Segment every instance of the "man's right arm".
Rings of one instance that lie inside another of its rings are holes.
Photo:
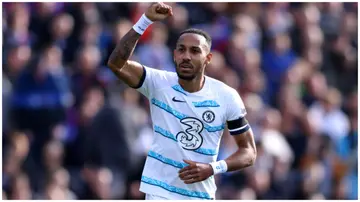
[[[109,68],[113,71],[116,76],[127,84],[131,87],[136,88],[140,86],[141,82],[144,72],[142,65],[137,62],[129,60],[141,36],[148,26],[153,22],[163,20],[168,17],[173,15],[171,7],[165,4],[161,3],[154,3],[148,8],[146,12],[128,33],[122,38],[113,51],[110,56],[108,63]]]
[[[108,61],[108,66],[116,76],[127,84],[131,87],[136,87],[138,86],[144,71],[141,64],[137,62],[128,60],[132,54],[136,46],[139,39],[142,36],[133,29],[131,29],[120,41],[112,52]]]

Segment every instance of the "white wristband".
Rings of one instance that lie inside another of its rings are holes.
[[[141,17],[133,27],[134,30],[141,35],[143,34],[148,27],[149,26],[153,23],[150,19],[147,18],[145,14],[144,13]]]
[[[227,163],[223,160],[219,161],[210,163],[211,167],[212,166],[214,173],[214,175],[221,173],[223,173],[227,172],[228,166],[227,168]]]

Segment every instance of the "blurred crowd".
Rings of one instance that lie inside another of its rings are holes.
[[[358,139],[357,42],[357,3],[334,3],[172,3],[174,16],[163,23],[155,23],[143,35],[132,58],[147,66],[174,72],[172,54],[179,32],[190,27],[200,28],[208,32],[213,38],[213,60],[206,69],[206,74],[222,81],[238,90],[248,111],[247,117],[254,131],[258,153],[255,165],[242,171],[217,175],[217,199],[356,199],[358,187],[357,160]],[[134,89],[129,88],[116,78],[106,66],[107,59],[116,44],[138,19],[150,3],[44,3],[3,3],[3,35],[2,108],[3,144],[2,199],[143,199],[145,195],[138,190],[144,162],[153,137],[148,101]],[[236,150],[236,144],[226,130],[221,143],[219,159],[224,159]]]

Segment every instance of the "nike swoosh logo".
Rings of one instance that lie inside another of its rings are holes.
[[[183,100],[178,100],[174,97],[173,96],[172,101],[177,102],[186,102]]]

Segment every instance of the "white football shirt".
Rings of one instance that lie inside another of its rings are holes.
[[[239,134],[247,131],[250,127],[246,122],[241,125],[237,124],[243,119],[246,113],[243,102],[236,90],[217,80],[206,76],[204,86],[200,91],[193,93],[186,92],[178,83],[178,77],[176,73],[170,72],[144,67],[144,75],[137,90],[147,97],[150,102],[150,108],[154,134],[154,139],[147,157],[141,180],[140,191],[150,194],[176,200],[191,199],[215,199],[216,186],[213,176],[204,181],[192,184],[186,184],[178,177],[178,171],[188,165],[182,160],[186,159],[198,162],[207,163],[216,161],[219,149],[220,140],[227,122],[231,134]],[[233,125],[231,129],[229,125]]]

